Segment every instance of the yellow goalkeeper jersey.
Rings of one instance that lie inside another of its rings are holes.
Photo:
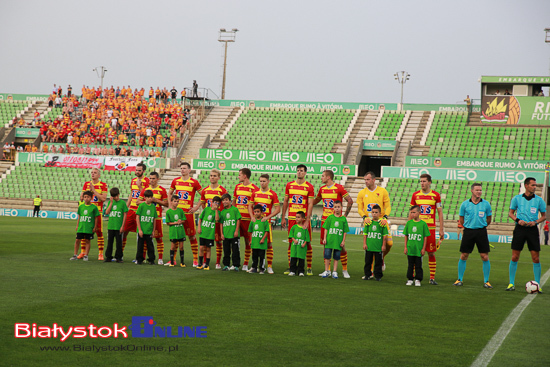
[[[373,205],[378,204],[381,208],[381,216],[385,215],[389,216],[391,212],[391,208],[389,196],[387,190],[379,186],[378,186],[372,191],[367,188],[365,188],[359,192],[357,199],[358,207],[358,211],[361,217],[367,216],[372,217],[371,213]]]

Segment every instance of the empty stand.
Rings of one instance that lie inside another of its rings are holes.
[[[330,152],[334,144],[341,141],[354,115],[355,110],[296,109],[284,108],[279,109],[273,108],[246,108],[229,131],[227,135],[227,142],[224,148],[229,149],[285,151],[312,152]]]
[[[405,116],[405,112],[403,111],[400,112],[396,111],[385,111],[374,135],[380,139],[395,140],[397,136],[399,130]]]
[[[18,114],[22,114],[24,109],[29,105],[25,102],[18,102],[2,101],[0,104],[0,124],[3,125],[10,122],[13,118],[17,117]]]

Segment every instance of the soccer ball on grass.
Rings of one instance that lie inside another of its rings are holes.
[[[526,292],[530,294],[534,293],[538,293],[540,288],[539,283],[538,283],[535,281],[528,281],[525,286]]]

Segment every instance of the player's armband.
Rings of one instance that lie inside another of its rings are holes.
[[[436,203],[436,207],[439,208],[443,208],[442,203],[440,202],[438,203]]]

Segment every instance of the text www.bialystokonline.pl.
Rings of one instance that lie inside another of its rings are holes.
[[[39,347],[41,351],[73,352],[92,352],[96,353],[111,352],[164,352],[172,353],[173,352],[178,352],[179,347],[178,345],[170,346],[159,346],[137,345],[119,345],[105,346],[85,345],[59,346],[43,346]]]

